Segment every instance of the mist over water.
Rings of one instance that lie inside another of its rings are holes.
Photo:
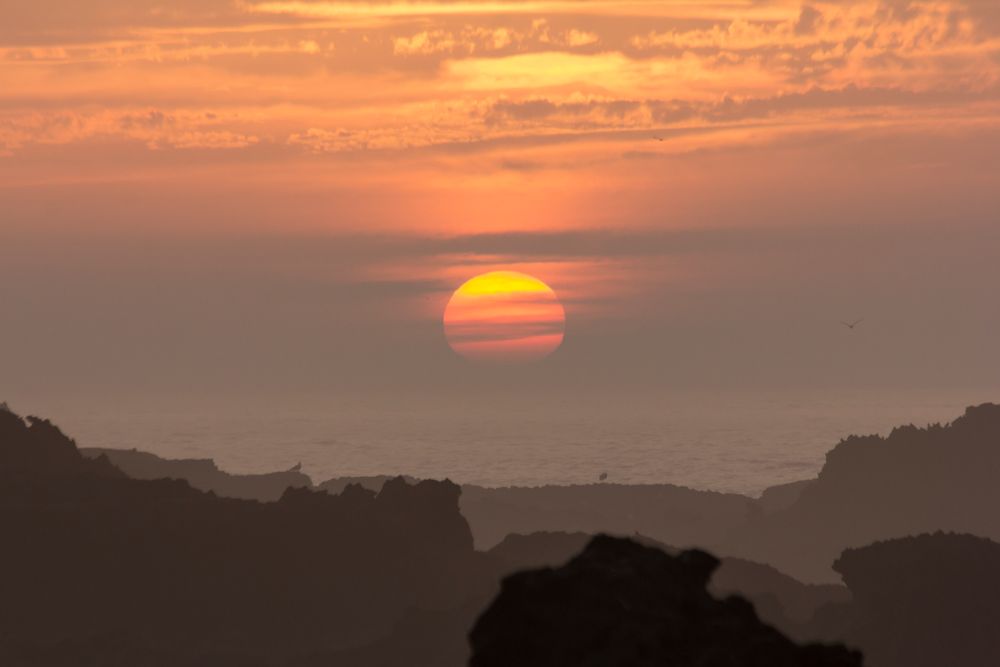
[[[137,448],[169,458],[212,458],[225,471],[244,473],[284,470],[300,462],[316,483],[337,476],[402,474],[489,486],[593,483],[606,470],[609,483],[670,483],[694,488],[757,495],[767,486],[813,477],[823,465],[825,454],[841,439],[851,434],[887,434],[894,426],[952,421],[968,406],[997,398],[986,391],[957,391],[938,395],[881,392],[868,394],[690,393],[570,396],[535,393],[513,393],[390,397],[346,396],[264,400],[179,399],[137,404],[121,399],[27,400],[15,405],[24,411],[49,416],[83,447]]]

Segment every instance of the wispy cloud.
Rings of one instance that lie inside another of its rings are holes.
[[[262,143],[314,156],[415,151],[518,150],[591,142],[595,159],[621,153],[617,148],[600,148],[615,133],[623,138],[674,128],[706,127],[766,119],[773,133],[784,127],[798,134],[805,123],[826,132],[847,113],[874,113],[885,127],[922,121],[958,123],[969,114],[968,105],[995,102],[1000,81],[1000,19],[993,3],[953,0],[901,3],[875,1],[714,3],[535,0],[520,2],[340,2],[308,1],[172,3],[169,9],[151,1],[110,0],[94,11],[63,0],[50,0],[23,8],[0,28],[0,148],[9,158],[39,145],[130,142],[161,150],[201,147],[249,148]],[[552,156],[504,155],[501,164],[577,164],[553,151]],[[158,126],[128,121],[152,107],[166,121]],[[746,134],[727,133],[737,145]]]

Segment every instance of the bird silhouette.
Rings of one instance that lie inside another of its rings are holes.
[[[657,136],[653,136],[652,138],[657,141],[659,141],[661,142],[665,140],[663,137]]]
[[[608,473],[606,472],[604,472],[600,474],[599,479],[601,481],[605,481],[608,477]]]
[[[842,324],[851,330],[854,330],[857,325],[864,321],[863,318],[855,321],[851,323],[845,322],[841,322]]]

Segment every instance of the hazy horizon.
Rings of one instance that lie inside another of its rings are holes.
[[[400,474],[494,487],[596,483],[601,472],[614,484],[666,484],[756,496],[767,487],[816,477],[830,449],[849,435],[887,435],[898,426],[948,423],[961,416],[967,406],[999,400],[1000,392],[772,392],[704,391],[616,394],[527,391],[427,395],[403,391],[376,394],[248,397],[101,398],[96,396],[11,400],[11,408],[50,418],[82,447],[144,450],[169,459],[212,459],[224,471],[239,474],[279,472],[300,463],[315,484],[338,477]]]

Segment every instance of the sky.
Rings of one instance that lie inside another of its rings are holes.
[[[547,391],[684,389],[913,388],[1000,388],[1000,5],[993,0],[795,2],[782,0],[711,2],[576,0],[370,2],[307,0],[0,0],[0,390],[6,395],[103,392],[109,395],[321,391],[463,391],[470,387],[541,387]],[[495,270],[524,271],[552,287],[566,311],[564,344],[544,361],[510,368],[482,367],[451,351],[441,317],[454,290],[477,274]],[[853,332],[840,322],[865,319]]]

